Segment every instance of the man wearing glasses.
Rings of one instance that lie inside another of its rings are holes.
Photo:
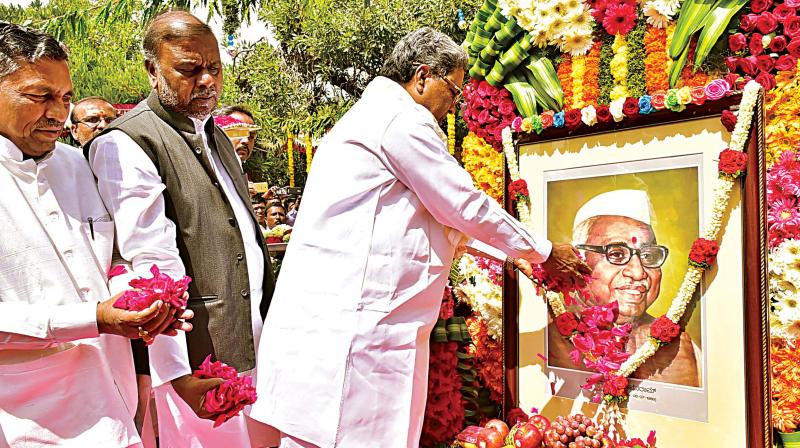
[[[70,117],[72,123],[71,130],[71,134],[76,141],[78,141],[81,147],[106,128],[111,122],[117,118],[117,114],[112,104],[100,97],[87,97],[75,103]]]
[[[652,225],[653,218],[652,207],[647,193],[640,190],[617,190],[597,195],[580,208],[575,217],[573,229],[573,242],[577,248],[583,251],[587,263],[592,270],[592,279],[588,284],[589,293],[598,304],[618,303],[619,309],[617,324],[631,323],[633,327],[627,349],[631,354],[647,340],[654,317],[647,313],[648,308],[657,300],[661,289],[662,267],[669,255],[669,248],[658,244]],[[690,386],[700,386],[700,349],[693,343],[690,335],[683,331],[679,343],[665,346],[632,375],[633,378],[646,379]],[[568,345],[551,324],[549,334],[549,350],[551,354],[551,365],[570,368],[576,367],[569,359]]]

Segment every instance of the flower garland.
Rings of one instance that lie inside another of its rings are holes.
[[[295,184],[294,166],[293,143],[293,135],[291,131],[287,131],[287,154],[289,181],[289,186],[294,188]]]
[[[491,400],[497,403],[502,402],[503,392],[503,344],[501,340],[496,340],[489,336],[487,325],[480,317],[474,316],[467,318],[467,327],[472,339],[472,343],[468,349],[468,353],[474,357],[475,363],[475,368],[479,376],[483,381],[490,393]]]
[[[476,186],[499,203],[502,203],[503,191],[503,154],[497,151],[483,139],[471,132],[462,140],[462,161],[464,169],[471,175]]]
[[[614,55],[614,51],[612,47],[615,40],[614,36],[606,34],[601,37],[601,46],[598,73],[598,83],[599,93],[597,103],[603,105],[609,104],[611,100],[610,97],[611,91],[614,85],[614,79],[611,70],[610,63]]]
[[[310,134],[306,134],[304,141],[305,145],[306,163],[306,173],[310,173],[311,164],[313,156],[313,149],[312,142]]]
[[[557,76],[561,85],[564,95],[564,107],[568,108],[572,107],[573,99],[573,77],[571,76],[572,72],[572,59],[570,55],[566,54],[562,56],[561,61],[558,65],[557,70]]]
[[[665,49],[669,48],[671,45],[672,40],[676,30],[676,23],[672,22],[666,26],[666,40]],[[666,73],[669,73],[671,67],[674,62],[671,57],[667,54],[665,50],[664,54],[666,58],[667,65],[666,66]]]
[[[497,88],[485,81],[479,81],[472,79],[464,88],[464,96],[463,117],[467,125],[468,129],[494,146],[497,150],[501,149],[502,130],[510,125],[514,119],[518,116],[516,106],[511,98],[511,94],[504,88]]]
[[[597,104],[600,93],[599,88],[600,57],[602,42],[596,41],[587,55],[585,59],[585,75],[582,80],[583,86],[583,104]]]
[[[519,169],[516,158],[516,153],[512,139],[512,133],[510,128],[507,128],[502,131],[502,142],[504,153],[510,176],[512,182],[516,182],[520,180]],[[528,200],[517,200],[516,205],[518,216],[521,222],[525,223],[529,223],[530,219],[530,209]]]
[[[778,247],[786,240],[800,237],[800,155],[794,151],[788,151],[783,153],[767,175],[768,209],[768,241],[770,248]]]
[[[781,340],[773,340],[770,348],[771,366],[771,393],[772,401],[771,410],[773,427],[783,432],[795,432],[800,424],[800,373],[800,346],[789,344]]]
[[[644,48],[644,36],[647,28],[645,22],[640,20],[627,37],[628,46],[627,67],[628,74],[627,81],[628,96],[637,97],[637,98],[647,94],[646,85],[646,79],[645,60],[646,56]]]
[[[586,73],[586,56],[580,56],[573,57],[572,61],[571,82],[573,90],[571,107],[579,109],[585,107],[584,96],[584,88],[583,83]]]
[[[664,29],[656,27],[648,27],[644,37],[644,50],[646,55],[644,62],[646,85],[646,92],[666,91],[669,87],[667,68],[668,61],[671,61],[666,52],[667,44],[667,33]]]
[[[479,257],[477,258],[466,254],[461,257],[458,265],[460,275],[467,280],[459,285],[455,285],[457,296],[468,304],[473,311],[485,322],[489,335],[496,340],[501,340],[503,324],[502,317],[502,264],[498,262]]]
[[[613,56],[610,62],[610,68],[614,84],[609,94],[610,100],[614,101],[628,96],[627,84],[628,72],[628,50],[627,41],[623,35],[616,34],[612,46]]]
[[[736,178],[742,174],[746,161],[746,155],[742,153],[748,135],[761,86],[755,82],[749,82],[745,87],[739,111],[739,117],[729,143],[729,151],[735,152],[732,156],[724,150],[720,158],[720,174],[715,191],[715,197],[710,220],[699,238],[694,243],[690,252],[688,269],[678,292],[666,314],[657,319],[658,324],[651,325],[651,337],[620,365],[616,372],[590,377],[590,386],[596,387],[602,384],[606,402],[615,403],[626,398],[624,388],[620,387],[622,380],[627,378],[656,353],[660,347],[674,339],[680,332],[675,330],[692,298],[695,290],[702,277],[703,270],[709,268],[715,261],[719,246],[716,240],[719,236],[723,214],[727,210],[731,191]],[[567,298],[557,294],[546,294],[545,297],[556,319],[567,310],[563,301]],[[508,166],[510,177],[519,178],[518,166],[515,159]],[[508,145],[514,150],[509,129],[509,133],[503,132],[505,149]],[[610,382],[616,394],[610,394],[604,384]],[[524,224],[529,225],[530,216],[526,216],[526,220],[520,219]]]
[[[694,71],[692,64],[687,63],[682,70],[680,77],[684,86],[689,87],[701,86],[706,84],[708,80],[707,74],[701,69]],[[687,58],[688,61],[693,61],[697,45],[697,40],[692,40],[690,44],[689,51]]]
[[[447,131],[448,147],[448,151],[450,155],[455,155],[455,113],[448,113],[447,118]]]

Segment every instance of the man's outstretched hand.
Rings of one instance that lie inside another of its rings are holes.
[[[551,254],[548,258],[541,266],[549,276],[561,284],[580,287],[584,287],[586,283],[584,276],[591,274],[592,270],[586,263],[577,256],[576,250],[571,244],[565,243],[553,243]]]

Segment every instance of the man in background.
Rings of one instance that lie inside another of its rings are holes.
[[[74,104],[70,118],[72,124],[70,130],[72,136],[79,144],[82,148],[89,141],[105,129],[111,122],[117,118],[117,113],[112,104],[100,97],[95,96],[82,99]]]
[[[273,202],[268,205],[265,213],[266,217],[266,221],[267,229],[271,230],[272,229],[279,225],[285,224],[287,223],[286,212],[285,207],[279,202]]]

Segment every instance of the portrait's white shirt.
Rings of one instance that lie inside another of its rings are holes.
[[[475,188],[470,177],[448,153],[437,123],[428,110],[417,104],[399,84],[381,77],[372,81],[357,104],[337,124],[317,151],[303,198],[266,321],[259,352],[258,399],[250,415],[296,438],[321,446],[417,446],[426,398],[429,334],[435,322],[459,235],[449,229],[477,238],[511,256],[542,263],[549,255],[552,246],[546,239],[534,237],[493,200]]]
[[[106,416],[103,422],[74,437],[73,443],[98,446],[127,446],[139,440],[131,419],[136,409],[136,388],[129,339],[98,333],[96,318],[97,301],[108,300],[107,273],[111,264],[114,239],[113,224],[98,194],[91,171],[80,152],[58,143],[53,151],[39,159],[24,159],[23,154],[10,140],[0,136],[0,226],[4,235],[0,240],[0,397],[0,435],[13,438],[16,431],[32,432],[23,436],[59,444],[64,443],[61,425],[79,427],[97,414]],[[47,384],[65,383],[84,390],[79,401],[69,397],[70,390],[48,388]],[[15,421],[14,405],[25,406],[27,418]]]
[[[166,217],[163,192],[166,188],[154,164],[138,144],[122,131],[112,131],[97,138],[90,147],[89,158],[91,167],[98,179],[98,189],[116,223],[118,247],[121,257],[132,264],[134,273],[112,279],[111,290],[123,290],[133,276],[150,277],[150,268],[154,263],[165,273],[177,279],[186,274],[177,248],[175,224]],[[202,135],[205,151],[211,155],[210,159],[223,190],[231,205],[244,242],[251,296],[251,317],[254,340],[257,345],[263,324],[259,309],[262,296],[264,262],[247,206],[237,194],[233,182],[221,162],[217,153],[209,148],[203,128],[207,120],[192,119],[196,133]],[[184,334],[173,337],[159,336],[149,348],[152,382],[155,387],[191,372]]]

